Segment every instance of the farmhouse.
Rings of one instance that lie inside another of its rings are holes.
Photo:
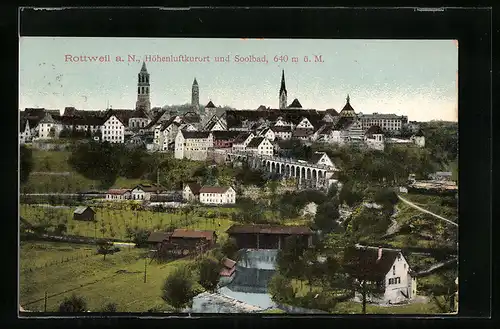
[[[399,303],[411,300],[416,296],[416,278],[412,276],[412,272],[407,262],[399,250],[394,250],[379,248],[373,248],[359,247],[346,250],[343,261],[347,264],[346,268],[359,282],[364,281],[374,283],[380,288],[379,292],[367,296],[367,300],[374,303],[391,304]],[[355,299],[361,299],[360,293],[356,293]]]
[[[234,238],[239,249],[282,249],[286,238],[292,236],[300,236],[305,245],[312,246],[312,237],[313,233],[309,227],[303,226],[284,226],[264,224],[252,224],[250,225],[233,225],[226,231],[231,238]]]
[[[199,196],[201,187],[198,183],[187,183],[189,184],[185,184],[183,191],[183,200],[190,202],[199,200]]]
[[[128,189],[110,189],[106,194],[106,200],[127,200],[131,198],[131,191]]]
[[[95,219],[95,211],[91,208],[87,206],[83,206],[76,208],[73,214],[73,219],[75,220],[94,221]]]
[[[203,186],[199,191],[199,197],[200,203],[205,204],[235,204],[236,200],[236,194],[235,190],[231,187],[221,187]]]

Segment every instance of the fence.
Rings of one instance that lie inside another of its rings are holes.
[[[31,266],[22,268],[21,273],[27,272],[32,272],[39,269],[46,268],[51,266],[58,265],[69,262],[83,259],[96,255],[98,255],[97,251],[89,251],[87,252],[83,252],[80,254],[69,256],[64,257],[64,256],[59,259],[50,260],[42,265],[36,266]]]

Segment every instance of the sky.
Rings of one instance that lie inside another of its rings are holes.
[[[321,110],[331,108],[340,111],[345,104],[347,94],[355,111],[365,113],[391,113],[408,116],[409,121],[424,121],[437,120],[458,121],[458,43],[454,40],[407,40],[263,39],[187,39],[153,38],[86,38],[20,37],[20,83],[19,108],[40,107],[56,109],[72,106],[78,109],[103,110],[109,105],[113,108],[133,108],[137,99],[137,76],[147,55],[208,57],[210,62],[189,63],[185,62],[146,62],[151,84],[151,106],[190,104],[193,79],[197,79],[200,92],[200,103],[205,106],[210,100],[217,106],[230,106],[239,109],[255,109],[262,105],[277,108],[282,69],[284,68],[289,105],[296,97],[304,108]],[[76,62],[75,57],[109,55],[110,62]],[[245,58],[252,55],[256,58],[266,57],[267,63],[236,62],[236,57]],[[225,57],[229,55],[230,62],[215,62],[215,56]],[[315,62],[315,56],[321,56],[321,61]],[[135,60],[129,60],[129,55],[135,55]],[[304,61],[306,55],[310,62]]]

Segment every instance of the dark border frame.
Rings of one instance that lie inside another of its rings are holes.
[[[154,37],[207,37],[216,38],[249,37],[281,38],[402,39],[457,39],[459,43],[459,134],[460,202],[459,209],[461,218],[459,231],[460,241],[459,255],[460,305],[459,315],[440,320],[441,316],[419,316],[420,320],[410,319],[416,317],[376,316],[356,317],[360,322],[368,325],[398,323],[404,317],[405,326],[415,324],[419,327],[446,322],[455,326],[458,318],[468,318],[489,317],[491,313],[491,224],[492,98],[491,74],[492,70],[492,8],[458,9],[449,9],[437,11],[422,11],[411,8],[383,9],[286,8],[282,9],[256,8],[192,8],[188,10],[160,10],[156,8],[75,8],[63,10],[38,10],[26,9],[5,11],[12,15],[5,19],[11,25],[9,48],[17,49],[10,63],[17,63],[18,23],[20,36]],[[310,316],[290,316],[278,321],[279,316],[223,315],[225,319],[216,320],[225,324],[261,326],[286,321],[300,322],[312,320]],[[9,324],[17,318],[17,271],[11,271],[9,277],[13,282],[6,285],[13,290],[13,298],[3,299],[6,304],[3,310],[8,310]],[[138,325],[137,319],[78,319],[79,324],[123,324],[123,320]],[[10,268],[17,268],[17,234],[7,234],[9,250],[5,253],[15,265]],[[5,143],[12,155],[3,159],[17,158],[17,131],[7,134],[13,140]],[[18,95],[17,85],[13,83],[7,86],[7,95]],[[9,116],[17,106],[17,97],[9,97]],[[59,324],[72,325],[66,320],[54,320],[48,325],[52,328]],[[333,316],[341,325],[353,319],[345,316]],[[17,204],[17,195],[10,194],[3,200],[13,204]],[[26,325],[37,326],[43,321],[16,320]],[[9,128],[16,127],[17,113],[9,121]],[[7,72],[17,76],[17,67],[10,65]],[[169,319],[168,327],[178,321],[185,325],[184,319]],[[325,317],[315,317],[314,321],[327,325]],[[17,205],[11,210],[11,219],[17,214]],[[11,220],[14,225],[11,232],[17,232],[17,221]],[[210,323],[217,319],[203,317],[203,321]],[[13,170],[17,170],[17,162],[10,164]],[[479,328],[481,323],[477,322],[472,325]],[[373,317],[381,320],[372,322]],[[197,324],[188,321],[189,326]]]

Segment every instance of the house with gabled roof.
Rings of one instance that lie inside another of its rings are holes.
[[[20,144],[23,144],[30,141],[32,137],[30,127],[29,121],[30,120],[21,118],[21,120],[19,128],[19,140]]]
[[[216,186],[202,186],[199,191],[199,199],[200,203],[210,205],[232,204],[236,204],[236,191],[232,187],[228,186],[224,187]]]
[[[108,112],[106,119],[105,119],[101,129],[101,135],[102,133],[101,140],[106,141],[112,143],[124,143],[125,131],[126,126],[122,120],[112,112]]]
[[[238,135],[235,139],[232,146],[232,150],[235,152],[243,152],[245,151],[247,146],[250,142],[255,136],[253,132],[243,132]]]
[[[274,128],[265,128],[261,130],[260,130],[258,134],[260,136],[264,137],[270,141],[274,141],[276,139],[276,135],[274,131]]]
[[[87,206],[80,206],[75,209],[73,214],[73,218],[74,220],[93,221],[95,220],[95,215],[96,213],[91,207]]]
[[[195,182],[191,182],[184,185],[183,192],[183,200],[187,202],[190,202],[199,201],[199,197],[201,186],[201,185]]]
[[[360,285],[365,281],[378,287],[380,291],[368,295],[366,299],[370,302],[386,304],[395,304],[409,301],[415,298],[417,291],[417,285],[416,278],[408,263],[400,250],[357,246],[354,248],[349,248],[345,251],[344,258],[345,269]],[[361,293],[358,289],[355,294],[355,300],[361,300]]]
[[[144,200],[149,201],[151,197],[152,194],[160,194],[165,192],[166,190],[163,186],[156,184],[139,184],[130,191],[130,196],[131,200]]]
[[[326,152],[324,152],[316,151],[312,156],[309,162],[313,164],[320,165],[329,166],[327,167],[335,168],[335,166],[334,164]]]
[[[250,141],[246,147],[246,151],[253,153],[258,155],[271,156],[274,154],[274,145],[266,138],[262,136],[259,136],[255,137]]]

